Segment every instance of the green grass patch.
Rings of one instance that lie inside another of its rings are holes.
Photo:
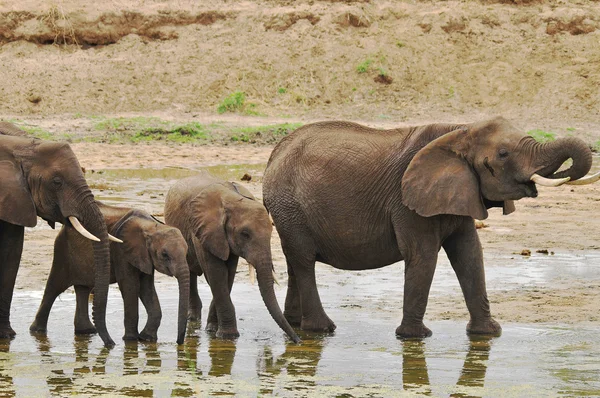
[[[362,62],[356,67],[356,71],[359,73],[366,73],[369,69],[373,61],[372,59],[366,59],[366,60]]]
[[[163,140],[183,143],[199,141],[209,141],[210,136],[205,127],[205,126],[197,122],[193,122],[180,125],[174,125],[167,127],[146,128],[136,133],[131,139],[133,142],[146,141]]]
[[[600,140],[598,140],[591,146],[591,150],[594,152],[600,152]]]
[[[531,136],[537,141],[542,143],[551,142],[555,140],[556,140],[556,136],[554,133],[545,131],[540,129],[536,129],[526,132]]]
[[[248,115],[257,116],[261,115],[256,108],[256,104],[246,101],[246,93],[239,91],[237,91],[224,98],[217,108],[217,113],[222,114],[228,112],[240,113]],[[277,91],[281,94],[285,93],[287,91],[285,88],[281,88]]]
[[[302,123],[283,123],[281,124],[237,128],[233,130],[230,140],[234,142],[247,142],[254,143],[259,141],[269,143],[278,142],[282,137],[286,136],[293,131],[302,126]]]

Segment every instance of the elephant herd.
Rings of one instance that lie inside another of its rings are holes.
[[[272,318],[295,343],[301,341],[292,326],[311,331],[332,332],[336,326],[323,309],[315,278],[315,261],[346,270],[376,269],[403,260],[405,264],[403,316],[395,334],[402,338],[420,338],[432,335],[423,320],[439,251],[443,247],[458,278],[470,316],[467,333],[499,335],[502,328],[492,317],[486,291],[482,250],[473,219],[486,219],[490,208],[502,207],[504,215],[515,211],[514,200],[537,196],[536,185],[588,184],[600,180],[600,173],[586,177],[592,166],[592,151],[583,141],[570,137],[542,145],[501,117],[469,124],[435,124],[386,130],[374,129],[348,122],[322,122],[305,125],[281,140],[271,153],[263,179],[263,204],[241,185],[203,174],[177,181],[165,196],[165,223],[143,211],[96,202],[70,145],[31,138],[11,123],[0,122],[0,338],[12,338],[15,334],[10,323],[11,300],[23,248],[24,228],[36,226],[38,216],[54,228],[56,222],[63,225],[55,240],[52,266],[41,305],[29,330],[44,333],[54,300],[71,285],[76,293],[75,333],[98,333],[106,346],[115,345],[105,325],[108,284],[118,282],[124,303],[125,340],[156,340],[162,314],[154,284],[154,271],[177,278],[179,289],[177,344],[183,344],[188,319],[199,321],[202,307],[196,277],[204,275],[213,295],[206,321],[206,329],[222,339],[239,337],[235,309],[230,296],[240,256],[255,268],[261,296]],[[271,240],[273,222],[280,237],[288,272],[288,288],[283,312],[275,297]],[[149,313],[145,327],[138,333],[138,298]],[[92,322],[88,314],[89,296],[94,288]],[[559,172],[562,164],[571,158],[572,166]]]

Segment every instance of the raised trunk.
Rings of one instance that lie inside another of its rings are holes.
[[[181,268],[185,268],[177,275],[179,290],[178,323],[177,344],[183,344],[186,332],[189,302],[190,279],[187,264],[186,262]]]
[[[92,242],[94,255],[95,271],[95,278],[94,293],[92,317],[96,328],[106,347],[111,347],[115,345],[107,330],[106,323],[106,311],[108,295],[108,290],[110,274],[110,256],[108,234],[104,219],[96,203],[92,200],[86,203],[86,207],[81,213],[82,215],[80,221],[87,230],[100,239],[100,242]]]
[[[572,181],[583,177],[590,171],[592,164],[592,153],[588,145],[581,140],[573,137],[560,139],[553,142],[541,145],[539,153],[535,155],[534,167],[538,169],[537,174],[552,179],[569,177]],[[572,159],[573,163],[571,167],[560,172],[556,172],[567,159]]]
[[[299,343],[301,340],[290,325],[285,318],[277,301],[273,286],[274,281],[272,271],[273,267],[271,262],[268,262],[256,267],[258,284],[262,298],[268,310],[272,317],[279,326],[295,343]]]

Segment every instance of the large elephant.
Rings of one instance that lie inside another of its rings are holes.
[[[439,250],[443,247],[459,280],[471,318],[467,328],[468,333],[496,335],[502,328],[492,317],[486,292],[482,251],[473,218],[486,219],[489,207],[503,207],[505,215],[515,210],[513,200],[537,196],[536,184],[556,185],[582,178],[590,170],[592,159],[590,148],[579,139],[569,138],[542,145],[516,129],[502,117],[471,124],[437,124],[388,130],[378,130],[347,122],[323,122],[303,126],[281,141],[272,152],[263,179],[264,203],[274,220],[287,261],[289,278],[284,314],[291,324],[300,324],[303,330],[333,331],[335,326],[322,307],[315,280],[315,260],[346,270],[374,269],[405,260],[403,319],[395,333],[400,337],[424,337],[432,335],[423,320]],[[573,165],[567,170],[556,172],[566,159],[573,159]]]
[[[202,306],[198,293],[196,280],[198,275],[205,274],[213,296],[207,320],[207,330],[216,332],[217,337],[234,338],[239,336],[235,311],[230,295],[235,276],[239,257],[245,258],[256,270],[259,287],[264,303],[273,318],[292,340],[298,342],[299,338],[285,319],[276,299],[273,286],[273,267],[270,242],[272,231],[272,225],[266,210],[262,204],[256,200],[249,191],[239,184],[222,181],[207,173],[179,180],[168,192],[165,202],[165,220],[167,224],[179,228],[187,241],[188,247],[187,259],[191,274],[190,282],[190,319],[199,319]]]
[[[124,340],[135,340],[156,341],[162,314],[154,283],[154,270],[176,278],[179,286],[179,301],[177,343],[183,344],[186,329],[189,297],[189,269],[186,261],[187,245],[180,231],[157,220],[146,212],[123,207],[109,206],[97,201],[109,232],[125,243],[111,243],[111,283],[118,283],[124,302],[124,323],[125,329]],[[88,334],[96,331],[89,319],[88,310],[88,300],[91,289],[94,288],[94,264],[91,245],[71,227],[64,225],[55,240],[53,263],[40,306],[30,330],[36,332],[46,332],[49,313],[56,298],[70,286],[75,286],[76,298],[76,311],[74,320],[75,334]],[[149,314],[143,331],[138,334],[139,307],[138,297]]]
[[[10,309],[15,282],[23,247],[24,227],[34,227],[37,223],[37,216],[42,217],[52,228],[56,222],[73,226],[88,238],[93,240],[94,261],[96,266],[96,293],[94,297],[93,319],[98,331],[106,346],[115,345],[107,331],[105,319],[110,266],[108,233],[102,215],[87,184],[77,158],[67,143],[50,142],[19,136],[26,134],[12,124],[4,122],[0,127],[0,328],[0,338],[11,338],[16,335],[10,324]]]

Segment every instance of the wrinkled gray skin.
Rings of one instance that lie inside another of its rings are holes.
[[[315,331],[333,331],[335,326],[323,309],[316,286],[315,260],[346,270],[374,269],[405,260],[403,319],[395,333],[401,338],[431,336],[423,320],[439,250],[443,247],[459,280],[471,318],[467,328],[468,333],[499,335],[502,327],[492,318],[486,292],[482,251],[472,218],[486,219],[489,207],[503,207],[506,215],[514,210],[513,201],[525,197],[537,197],[537,190],[530,178],[535,172],[547,178],[569,177],[573,180],[583,177],[591,168],[591,153],[586,143],[574,138],[563,139],[543,145],[513,127],[503,117],[472,124],[438,124],[389,130],[378,130],[347,122],[325,122],[306,125],[282,140],[272,152],[263,180],[264,202],[276,225],[288,266],[289,279],[284,314],[290,323]],[[555,173],[569,157],[574,165],[567,170]]]
[[[179,230],[161,223],[145,212],[128,208],[110,206],[97,202],[110,233],[124,243],[110,242],[111,260],[111,283],[118,283],[124,302],[124,323],[125,329],[124,340],[133,340],[156,341],[162,315],[161,309],[154,284],[154,271],[177,278],[179,286],[179,305],[177,343],[182,344],[185,336],[189,297],[189,270],[186,262],[187,244]],[[74,322],[75,334],[87,334],[97,332],[89,319],[88,310],[88,300],[90,292],[94,286],[94,266],[91,243],[70,226],[63,226],[55,241],[53,263],[40,306],[30,331],[46,333],[49,314],[56,298],[70,286],[75,286],[77,304]],[[142,332],[138,333],[139,307],[138,297],[142,302],[148,314],[147,322]]]
[[[34,227],[37,223],[37,216],[42,217],[53,229],[56,222],[69,225],[68,217],[75,216],[87,230],[102,241],[92,243],[94,261],[96,268],[95,281],[96,287],[93,316],[94,322],[105,345],[109,347],[115,345],[106,328],[105,319],[110,267],[109,246],[107,230],[101,213],[87,184],[77,158],[67,143],[50,142],[25,137],[26,133],[10,123],[2,122],[0,126],[0,301],[0,338],[13,338],[15,333],[10,324],[10,310],[14,286],[23,248],[24,227]]]
[[[216,332],[216,337],[227,338],[235,338],[239,336],[234,306],[231,300],[230,294],[234,280],[239,257],[243,257],[256,268],[259,289],[265,305],[276,322],[288,335],[293,341],[298,342],[299,338],[285,319],[275,297],[272,272],[273,268],[270,242],[272,231],[272,225],[264,206],[253,198],[251,193],[238,184],[222,181],[205,173],[178,181],[168,192],[165,204],[165,222],[181,230],[188,244],[187,259],[191,274],[190,301],[190,319],[199,321],[202,306],[197,289],[197,276],[204,274],[210,287],[213,297],[208,314],[206,330]]]

